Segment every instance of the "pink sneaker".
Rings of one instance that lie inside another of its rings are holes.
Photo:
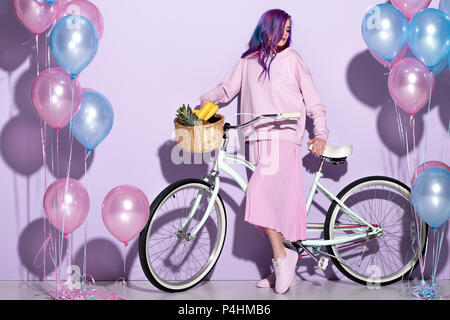
[[[296,266],[298,259],[298,254],[294,250],[286,249],[286,256],[276,259],[278,260],[273,260],[273,265],[275,272],[276,279],[275,284],[275,289],[276,293],[282,294],[286,292],[289,288],[293,278]]]
[[[275,286],[275,278],[276,280],[275,272],[272,272],[269,276],[256,282],[256,286],[260,288],[274,288]],[[294,269],[294,273],[290,287],[293,287],[297,285],[297,281],[295,271]]]

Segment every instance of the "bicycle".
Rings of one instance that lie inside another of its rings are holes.
[[[331,201],[324,223],[307,223],[307,232],[323,231],[324,238],[301,240],[293,242],[284,241],[285,247],[298,251],[299,257],[310,256],[317,262],[319,268],[326,270],[329,257],[343,275],[358,283],[368,285],[388,285],[401,279],[415,268],[418,262],[419,252],[423,255],[425,251],[428,228],[424,221],[420,221],[420,245],[416,238],[417,227],[415,223],[409,187],[393,178],[382,176],[370,176],[356,180],[344,188],[336,196],[325,188],[319,181],[323,175],[322,170],[325,161],[336,165],[345,162],[352,152],[352,146],[335,147],[328,144],[321,156],[320,168],[315,174],[306,204],[308,213],[317,190]],[[230,129],[241,129],[261,119],[271,118],[275,121],[299,119],[299,113],[277,113],[260,115],[245,123],[235,126],[225,123],[223,129],[223,144],[219,149],[213,168],[201,179],[193,178],[183,179],[169,185],[155,198],[150,207],[149,221],[139,236],[139,251],[140,263],[147,278],[154,286],[164,291],[173,292],[186,290],[196,285],[206,277],[218,261],[225,241],[227,220],[224,203],[219,193],[220,185],[219,172],[225,172],[246,192],[247,183],[225,160],[240,164],[253,171],[256,167],[243,157],[226,153]],[[327,251],[322,251],[321,247],[326,247]]]

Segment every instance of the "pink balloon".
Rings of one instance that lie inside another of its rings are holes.
[[[419,165],[416,169],[411,180],[411,185],[413,184],[417,176],[421,174],[424,171],[431,168],[441,168],[445,170],[450,171],[450,167],[446,165],[446,164],[439,161],[428,161],[423,164]]]
[[[67,182],[67,193],[66,190],[66,179],[62,178],[57,180],[48,187],[44,196],[44,210],[47,217],[51,224],[66,236],[78,228],[85,220],[89,210],[90,201],[89,200],[89,195],[81,183],[74,179],[69,178]]]
[[[136,235],[140,233],[147,223],[149,216],[149,203],[147,198],[141,190],[131,185],[124,185],[113,188],[106,196],[102,205],[102,218],[105,225],[109,232],[120,241],[127,245],[129,241],[133,239]]]
[[[93,23],[96,28],[98,33],[99,39],[102,37],[104,28],[104,22],[103,17],[100,11],[97,6],[95,6],[92,2],[85,0],[73,0],[65,5],[57,14],[57,20],[67,15],[75,14],[83,16],[89,19]]]
[[[67,125],[70,120],[70,116],[74,117],[78,111],[81,103],[82,95],[82,89],[80,83],[76,78],[72,80],[70,75],[61,68],[57,67],[48,69],[39,74],[35,79],[33,83],[31,93],[32,103],[36,111],[41,119],[54,128],[59,129]],[[73,86],[73,107],[72,104],[72,84]]]
[[[420,110],[429,100],[430,95],[434,88],[434,77],[432,72],[416,58],[408,57],[399,61],[392,69],[388,78],[388,85],[389,91],[393,99],[401,108],[412,116]]]
[[[64,4],[67,3],[67,0],[59,0],[51,6],[44,0],[13,0],[12,2],[14,11],[18,19],[25,27],[36,35],[41,33],[44,31],[55,21],[57,13]]]
[[[391,0],[392,4],[396,7],[404,14],[407,19],[408,20],[409,20],[419,11],[428,7],[431,1],[432,0]]]
[[[409,46],[407,42],[405,42],[405,44],[401,50],[394,59],[392,59],[390,67],[393,68],[394,65],[399,61],[405,57],[406,57],[409,51]],[[386,68],[389,68],[389,62],[379,57],[369,49],[369,51],[374,58]]]

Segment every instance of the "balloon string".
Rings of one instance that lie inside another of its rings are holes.
[[[433,266],[432,279],[432,284],[434,284],[437,271],[437,267],[438,265],[439,259],[441,252],[444,235],[443,229],[444,230],[445,229],[447,222],[445,222],[441,228],[434,230],[437,231],[438,236],[436,242],[438,246],[437,249],[436,255]]]
[[[86,253],[87,227],[87,216],[84,222],[84,237],[83,256],[83,261],[82,288],[82,292],[85,292],[85,288],[86,272]],[[86,160],[84,164],[85,174],[86,177],[86,170],[87,172],[86,164]],[[85,151],[85,157],[86,155],[86,149]]]
[[[412,114],[410,117],[410,125],[412,129],[413,141],[413,166],[414,170],[413,177],[415,177],[416,173],[417,163],[417,159],[416,144],[415,125],[415,119]]]
[[[58,275],[59,273],[59,264],[57,251],[59,238],[55,236],[54,242],[55,240],[55,243],[53,247],[54,251],[54,255],[56,262],[55,271],[56,291],[56,295],[60,294],[59,293]],[[53,135],[50,135],[50,141],[51,161],[51,169],[54,174],[55,172],[54,149],[53,141]],[[56,206],[55,199],[53,202],[53,218],[55,219]]]
[[[409,141],[407,132],[407,128],[403,129],[403,121],[400,113],[397,106],[397,104],[394,100],[394,105],[397,119],[397,123],[399,132],[399,136],[402,143],[406,148],[406,161],[409,181],[411,181],[411,172],[409,158]],[[425,264],[422,257],[422,243],[421,239],[422,231],[422,226],[419,222],[418,216],[413,207],[412,202],[409,203],[412,216],[416,225],[416,238],[418,246],[418,255],[421,273],[422,279],[423,282],[424,272],[424,266]],[[413,122],[412,124],[413,136],[413,140],[415,140],[415,132],[414,134],[415,126]],[[414,247],[412,247],[413,253],[416,251]],[[414,246],[414,241],[411,245]],[[414,144],[414,151],[415,149],[415,142]]]
[[[416,223],[418,232],[417,233],[418,237],[417,239],[419,247],[419,261],[421,264],[422,281],[423,281],[424,271],[424,267],[425,263],[423,261],[421,251],[422,253],[422,248],[421,235],[423,234],[422,225],[419,218],[418,217],[417,213],[415,214],[416,218]],[[416,175],[417,161],[416,143],[415,128],[415,119],[413,115],[410,115],[410,124],[412,132],[413,138],[413,165],[414,170],[413,177],[417,176]],[[411,177],[410,180],[411,182]]]
[[[405,143],[405,139],[403,130],[403,126],[400,125],[401,118],[400,114],[399,109],[396,102],[394,100],[394,105],[396,116],[397,123],[399,134],[399,135],[401,142],[401,143],[404,148]]]
[[[41,136],[42,152],[44,171],[44,192],[45,192],[47,188],[47,184],[46,163],[46,158],[45,143],[46,139],[44,130],[45,122],[41,120],[40,122],[41,128]],[[45,212],[44,210],[43,217],[43,223],[44,237],[46,234],[46,227]],[[44,253],[43,260],[44,260],[43,271],[43,278],[45,278],[46,272],[46,265],[45,261],[46,257]],[[45,126],[45,130],[46,132],[46,128]]]
[[[60,177],[59,176],[59,131],[61,130],[57,129],[56,130],[56,178]]]
[[[36,262],[39,255],[42,252],[45,258],[45,256],[46,250],[48,245],[50,244],[52,247],[52,241],[51,232],[49,232],[49,234],[43,243],[35,256],[34,262],[33,265],[36,266]],[[51,254],[50,256],[51,260],[56,270],[56,262],[53,256]],[[43,278],[45,281],[45,272],[44,270]],[[44,268],[45,266],[45,259],[44,260]]]
[[[69,160],[68,164],[67,175],[66,179],[68,180],[70,176],[71,164],[72,155],[73,143],[73,134],[71,133],[72,121],[72,115],[74,103],[74,83],[72,80],[72,94],[71,111],[69,125],[70,123],[69,138]]]
[[[85,291],[85,287],[84,286],[86,279],[86,275],[87,257],[87,253],[86,249],[87,245],[87,226],[89,214],[88,214],[85,220],[84,225],[85,223],[84,236],[84,247],[83,252],[84,256],[83,263],[83,276],[82,278],[83,292]],[[86,152],[86,148],[85,151],[85,163],[84,161],[85,177],[87,174],[87,180],[86,189],[89,195],[90,175],[90,171],[89,173],[87,169]]]
[[[450,134],[450,120],[449,122],[447,136],[446,150],[445,155],[445,162],[448,163],[448,151],[449,147],[448,149]]]
[[[406,155],[406,161],[408,172],[408,176],[410,182],[411,180],[411,170],[410,161],[409,148],[409,144],[408,131],[406,126],[403,130],[403,122],[400,116],[400,122],[402,130],[403,131],[404,129],[405,137]]]
[[[69,132],[69,158],[67,171],[65,185],[65,191],[64,195],[68,194],[68,188],[70,175],[71,165],[72,156],[73,142],[73,137],[70,133],[70,129]],[[62,230],[61,235],[62,233],[60,252],[61,258],[62,256],[63,243],[64,239],[68,236],[64,233],[65,226],[66,206],[64,206],[64,210],[62,222]],[[70,124],[71,122],[73,106],[74,83],[72,81],[72,96],[71,113]],[[59,133],[59,129],[57,129],[57,136]],[[63,200],[64,202],[65,200],[65,195]],[[58,147],[58,142],[57,145]]]
[[[50,55],[49,44],[48,42],[49,38],[48,36],[50,32],[50,29],[46,34],[45,39],[47,55],[46,65],[46,69],[49,69],[50,67]]]
[[[39,43],[38,45],[39,41],[39,35],[37,34],[35,35],[36,51],[36,59],[37,61],[36,68],[37,66],[36,75],[39,76]]]
[[[59,175],[59,134],[60,130],[58,127],[56,130],[56,176],[58,179]],[[64,230],[64,228],[65,208],[62,221],[62,225],[61,238],[60,237],[58,241],[59,255],[59,264],[61,267],[62,259],[62,249]],[[64,200],[63,198],[64,201],[66,192],[64,195]],[[59,276],[61,275],[59,272]],[[56,207],[56,202],[55,205]],[[65,205],[64,208],[66,207]]]
[[[396,116],[397,124],[399,133],[399,137],[401,141],[401,143],[404,147],[405,141],[404,141],[405,139],[403,130],[403,126],[400,124],[401,120],[401,116],[399,110],[399,109],[395,100],[392,101],[394,101],[394,105]],[[391,71],[391,66],[389,61],[389,74]]]
[[[92,150],[89,150],[86,155],[86,152],[85,155],[85,164],[87,160],[90,155]]]
[[[416,233],[418,248],[418,254],[421,273],[422,279],[423,282],[424,280],[424,262],[422,258],[422,249],[421,234],[422,236],[421,224],[418,222],[420,221],[417,214],[414,209],[412,204],[410,201],[410,205],[411,211],[414,215],[415,220],[416,224],[416,228],[417,232]],[[405,129],[405,137],[406,141],[405,142],[407,154],[406,155],[407,164],[409,181],[411,182],[410,158],[409,153],[409,146],[408,131],[406,127]],[[403,126],[403,121],[401,121],[401,125]]]
[[[124,245],[124,256],[123,273],[123,296],[125,300],[126,292],[126,282],[125,278],[126,270],[126,249],[128,244],[126,242]]]
[[[425,128],[426,126],[425,133],[425,144],[424,151],[423,168],[423,172],[425,169],[425,164],[427,155],[428,141],[428,125],[430,114],[431,99],[432,89],[432,75],[430,75],[429,86],[430,87],[429,94],[428,107],[427,114],[425,122]]]

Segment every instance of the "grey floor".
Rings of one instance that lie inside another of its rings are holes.
[[[299,281],[297,286],[292,288],[286,293],[282,295],[276,294],[272,288],[262,289],[255,287],[255,281],[206,281],[187,291],[176,293],[168,293],[160,291],[146,281],[128,281],[124,292],[124,286],[113,282],[106,282],[98,281],[93,288],[102,291],[115,292],[129,300],[419,300],[410,294],[408,287],[408,282],[398,283],[388,286],[373,288],[346,281]],[[48,294],[56,287],[54,281],[0,281],[0,300],[48,300],[52,297]],[[439,280],[440,294],[447,301],[450,296],[450,280]],[[409,285],[415,285],[415,282],[410,282]]]

